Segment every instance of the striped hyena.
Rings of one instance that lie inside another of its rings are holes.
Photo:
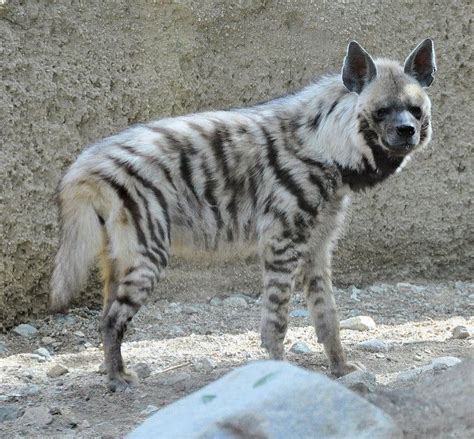
[[[236,240],[254,237],[259,247],[264,274],[263,309],[261,327],[262,343],[274,360],[284,358],[283,342],[288,324],[288,303],[296,281],[301,279],[319,342],[324,345],[332,374],[341,376],[360,367],[347,361],[340,340],[338,318],[332,291],[330,268],[331,254],[342,221],[350,192],[374,186],[396,172],[413,151],[426,145],[431,138],[430,101],[424,89],[431,84],[436,67],[432,40],[426,39],[409,55],[403,66],[393,61],[382,59],[374,61],[357,42],[349,43],[341,75],[328,76],[295,93],[250,107],[186,115],[135,126],[95,144],[84,151],[66,173],[59,186],[61,240],[52,277],[51,303],[54,310],[65,311],[73,295],[85,281],[91,263],[99,254],[104,282],[104,306],[102,318],[102,332],[109,386],[113,390],[125,388],[133,379],[125,370],[121,354],[121,342],[128,323],[151,294],[169,258],[171,226],[187,226],[213,249],[220,240]]]

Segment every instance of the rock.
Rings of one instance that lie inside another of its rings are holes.
[[[210,303],[211,306],[218,306],[222,305],[222,299],[216,296],[214,297],[212,297],[209,303]]]
[[[36,348],[35,353],[48,360],[52,359],[51,358],[51,355],[49,351],[45,348],[43,347],[41,347],[37,349]]]
[[[189,373],[185,372],[177,372],[169,376],[166,376],[160,377],[159,381],[159,385],[174,386],[178,384],[180,384],[191,379],[191,375]]]
[[[366,394],[375,390],[377,384],[375,375],[369,372],[365,371],[357,370],[339,378],[337,381],[352,390],[362,394]]]
[[[340,322],[340,329],[347,329],[361,331],[369,331],[375,329],[376,325],[374,321],[371,317],[367,316],[355,316]]]
[[[304,437],[319,438],[351,437],[380,439],[401,437],[401,433],[389,416],[354,393],[323,375],[308,371],[285,362],[267,361],[258,361],[236,369],[200,390],[160,410],[151,416],[126,437],[130,439],[140,439],[154,437],[160,431],[160,437],[179,438],[200,438],[204,439],[237,437],[248,438],[300,438]]]
[[[387,289],[385,285],[374,285],[369,288],[371,292],[378,294],[383,294],[387,292]]]
[[[304,302],[303,301],[301,294],[297,293],[295,293],[292,299],[292,303],[296,305],[296,304],[300,304]]]
[[[394,418],[404,431],[404,438],[466,438],[473,437],[474,428],[473,421],[474,393],[474,360],[465,360],[460,364],[453,367],[440,375],[430,375],[419,377],[416,383],[408,388],[398,386],[391,390],[386,390],[368,395],[369,401],[376,405]]]
[[[137,375],[140,379],[144,379],[148,378],[151,374],[151,369],[147,363],[141,362],[137,364],[136,364],[134,368],[133,368]]]
[[[182,307],[182,312],[189,315],[196,314],[198,314],[202,312],[202,308],[197,305],[196,305],[187,304]]]
[[[420,293],[426,290],[428,288],[425,286],[415,285],[405,282],[399,282],[396,284],[396,288],[402,291],[408,291],[416,293]]]
[[[203,372],[208,372],[212,371],[215,367],[215,362],[209,358],[207,357],[200,357],[202,358],[193,359],[192,362],[193,366],[196,371]]]
[[[375,339],[371,339],[359,343],[355,346],[359,349],[366,351],[375,353],[386,352],[389,350],[389,346],[383,340]]]
[[[33,425],[39,427],[44,427],[50,424],[54,420],[48,408],[44,406],[40,406],[38,407],[28,407],[25,412],[21,419],[22,424],[26,426],[30,425],[31,426]]]
[[[308,318],[309,316],[309,311],[306,309],[296,309],[292,311],[289,314],[290,317],[299,318]]]
[[[421,375],[427,375],[438,374],[462,362],[458,357],[445,356],[447,357],[439,357],[432,360],[430,364],[414,368],[399,372],[396,377],[396,381],[408,382],[417,381]]]
[[[471,333],[471,332],[466,326],[460,325],[453,328],[452,333],[452,337],[456,339],[464,339],[470,337]]]
[[[357,302],[360,302],[358,295],[363,291],[358,288],[354,286],[352,286],[349,290],[351,294],[350,297],[353,300]]]
[[[222,302],[223,305],[228,307],[239,308],[246,308],[248,304],[246,300],[241,296],[232,296],[225,298]]]
[[[180,337],[185,335],[185,332],[182,327],[178,325],[175,325],[171,327],[171,331],[172,335],[177,336],[175,337]]]
[[[37,333],[38,331],[34,326],[27,324],[20,324],[13,329],[13,332],[23,337],[28,338],[34,337]]]
[[[182,308],[180,304],[172,302],[168,306],[165,310],[165,314],[179,314],[182,312]]]
[[[397,374],[396,377],[395,381],[398,382],[411,382],[416,381],[419,377],[419,376],[428,372],[432,372],[433,368],[431,364],[414,368],[402,371]]]
[[[148,405],[145,409],[140,412],[141,415],[149,416],[150,414],[154,413],[159,410],[159,408],[153,405]]]
[[[0,342],[0,354],[4,354],[8,352],[8,350],[6,346],[3,342]]]
[[[432,360],[431,365],[435,372],[443,371],[456,365],[461,363],[463,361],[462,360],[456,357],[448,356],[444,356],[446,357],[439,357]]]
[[[29,384],[27,385],[21,389],[20,394],[22,397],[29,396],[34,396],[40,393],[40,388],[38,385],[34,384]]]
[[[54,338],[47,336],[46,336],[41,339],[41,343],[47,346],[53,344],[56,340]]]
[[[19,417],[21,413],[20,408],[16,405],[4,405],[0,406],[0,423],[5,422],[3,421],[13,420]]]
[[[65,374],[69,372],[69,370],[65,367],[61,365],[57,364],[47,371],[47,376],[51,378],[56,378]]]
[[[85,334],[81,331],[77,330],[79,331],[74,331],[73,334],[78,337],[81,338],[85,338]]]
[[[97,371],[99,374],[104,375],[107,373],[105,362],[104,360],[99,366],[98,370]]]
[[[305,343],[301,342],[296,342],[291,346],[290,351],[296,354],[302,354],[311,353],[312,351]]]
[[[71,315],[69,315],[59,314],[55,316],[55,320],[59,323],[64,324],[68,326],[70,326],[76,323],[76,319]]]

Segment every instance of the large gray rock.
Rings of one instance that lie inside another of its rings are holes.
[[[381,438],[398,438],[402,435],[389,416],[357,395],[325,376],[302,369],[285,362],[269,361],[260,361],[238,368],[211,384],[181,400],[160,410],[149,418],[128,436],[129,439],[139,439],[159,437],[163,439],[172,438],[229,439],[237,437],[273,438],[343,438],[352,437],[372,439]]]

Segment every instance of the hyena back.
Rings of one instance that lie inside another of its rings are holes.
[[[59,189],[61,239],[52,280],[51,305],[55,311],[66,311],[71,299],[86,279],[90,265],[99,254],[104,281],[104,305],[102,319],[102,332],[109,386],[113,390],[125,388],[134,378],[125,370],[121,354],[121,342],[128,323],[151,294],[169,258],[171,225],[188,227],[212,249],[221,240],[255,239],[258,244],[264,272],[263,310],[261,328],[262,343],[273,359],[284,358],[283,342],[288,324],[288,305],[296,280],[302,281],[319,342],[323,343],[333,375],[340,376],[360,367],[346,360],[340,340],[338,318],[332,291],[330,268],[331,256],[351,190],[357,191],[380,183],[396,171],[410,154],[428,143],[431,137],[430,101],[424,90],[432,81],[436,69],[432,40],[426,39],[412,52],[403,65],[387,60],[374,61],[355,41],[349,44],[341,75],[327,77],[291,95],[248,108],[202,113],[167,119],[133,127],[87,148],[63,177]]]

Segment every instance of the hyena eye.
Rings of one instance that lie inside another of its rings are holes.
[[[416,106],[411,106],[409,107],[409,111],[416,119],[420,119],[422,114],[422,111],[420,107]]]
[[[375,111],[375,113],[376,119],[382,120],[380,119],[382,119],[389,114],[390,110],[389,108],[379,108],[379,109]]]

